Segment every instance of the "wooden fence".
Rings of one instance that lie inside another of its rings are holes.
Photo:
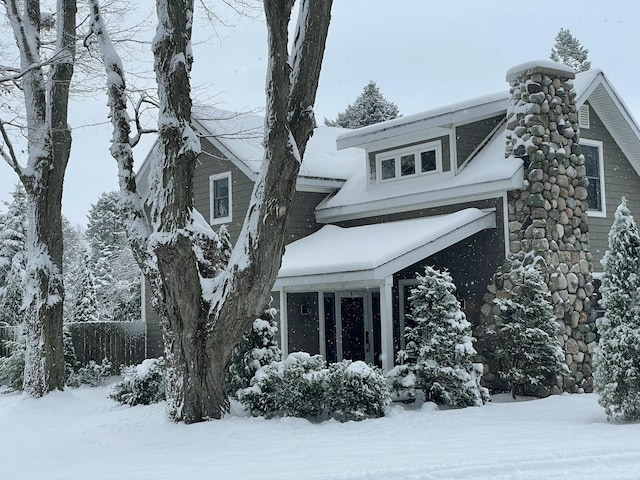
[[[146,357],[146,322],[78,322],[76,323],[65,323],[65,327],[70,330],[78,362],[84,365],[93,360],[99,363],[105,358],[111,361],[115,370],[119,371],[120,365],[133,365],[141,363]],[[6,356],[8,353],[1,340],[17,339],[21,332],[20,327],[0,327],[0,356]]]

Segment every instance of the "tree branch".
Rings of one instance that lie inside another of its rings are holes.
[[[90,26],[92,32],[98,40],[102,58],[107,75],[107,90],[111,121],[113,128],[113,138],[110,150],[112,156],[117,162],[119,173],[119,183],[121,195],[120,204],[124,214],[128,237],[137,263],[148,278],[156,277],[157,272],[152,265],[147,247],[150,234],[150,230],[144,211],[142,199],[138,191],[133,167],[134,163],[133,153],[129,138],[130,132],[129,118],[126,109],[127,103],[125,78],[121,60],[114,48],[100,12],[98,0],[88,0],[92,11]]]

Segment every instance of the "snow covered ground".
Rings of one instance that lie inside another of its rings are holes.
[[[439,410],[431,403],[414,410],[395,405],[386,418],[341,424],[335,421],[313,424],[305,420],[290,418],[271,420],[247,417],[237,412],[222,420],[188,426],[167,422],[164,417],[164,404],[126,408],[106,398],[107,387],[71,389],[37,400],[17,394],[0,395],[0,478],[4,480],[52,479],[155,479],[404,479],[640,479],[640,424],[622,425],[608,424],[594,394],[555,396],[540,400],[509,401],[506,396],[496,396],[486,407],[458,410]]]

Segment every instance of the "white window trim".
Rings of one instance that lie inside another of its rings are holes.
[[[600,217],[604,218],[607,216],[606,211],[606,198],[605,187],[604,164],[603,143],[602,141],[580,138],[580,144],[598,148],[599,156],[599,171],[600,181],[601,203],[601,210],[595,210],[590,208],[587,213],[590,217]]]
[[[232,218],[233,207],[232,184],[232,175],[230,171],[219,174],[213,175],[209,177],[210,209],[210,224],[214,225],[231,222]],[[229,206],[229,211],[227,216],[223,217],[214,218],[214,181],[218,180],[224,178],[228,178]]]
[[[441,141],[438,140],[397,150],[376,154],[376,183],[386,183],[420,176],[437,174],[442,173],[442,148]],[[421,162],[420,155],[422,152],[434,150],[436,154],[436,170],[425,172],[421,172]],[[415,159],[415,174],[401,176],[401,157],[409,154],[413,154]],[[395,164],[395,177],[382,180],[382,161],[393,159]]]

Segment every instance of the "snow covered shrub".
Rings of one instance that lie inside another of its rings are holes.
[[[454,294],[456,288],[448,272],[442,272],[430,267],[426,267],[424,276],[417,274],[418,285],[411,292],[410,300],[411,313],[408,317],[413,324],[405,329],[406,348],[398,354],[399,361],[407,365],[406,369],[396,371],[404,375],[394,382],[396,389],[400,386],[414,388],[412,372],[415,376],[415,386],[424,392],[426,400],[453,407],[479,406],[488,400],[488,391],[480,385],[483,368],[481,364],[472,362],[476,352],[473,346],[475,339],[472,335],[471,325],[466,319]]]
[[[330,415],[334,418],[341,421],[358,420],[369,418],[376,418],[384,416],[387,408],[391,400],[388,381],[376,368],[372,367],[361,361],[344,360],[337,363],[331,364],[326,375],[326,387],[325,391],[326,403],[325,407]]]
[[[238,391],[238,399],[253,415],[266,417],[287,416],[310,418],[318,417],[324,411],[324,377],[326,373],[324,359],[319,355],[312,356],[304,352],[291,353],[285,360],[267,365],[259,369],[251,381],[251,386]]]
[[[270,308],[265,310],[262,316],[254,321],[251,331],[244,336],[235,348],[232,354],[227,381],[228,393],[236,399],[238,390],[249,387],[251,379],[260,368],[281,359],[282,354],[277,342],[277,334],[278,330],[275,320],[277,313],[276,309]]]
[[[496,325],[488,332],[498,365],[498,374],[508,385],[514,399],[517,392],[544,396],[557,382],[557,376],[568,373],[568,369],[564,361],[564,352],[557,338],[562,330],[555,317],[548,290],[535,265],[538,259],[513,257],[511,261],[512,266],[510,276],[513,287],[509,292],[512,298],[496,298],[494,301],[500,309],[500,314],[495,316]]]
[[[416,385],[416,377],[414,371],[414,366],[406,364],[406,359],[403,355],[404,351],[400,351],[399,356],[397,360],[399,364],[387,372],[385,376],[389,386],[391,396],[394,401],[411,401],[416,398],[417,394]]]
[[[112,373],[113,369],[112,363],[108,359],[104,358],[100,364],[92,360],[86,365],[78,368],[77,372],[74,372],[68,381],[67,384],[71,386],[78,386],[83,384],[95,387],[104,385],[105,379],[109,377]]]
[[[26,346],[25,341],[25,337],[21,336],[16,340],[5,340],[4,344],[10,353],[8,357],[0,357],[0,383],[8,385],[12,390],[22,390],[24,381],[25,357]]]
[[[157,359],[146,359],[140,365],[125,367],[122,370],[123,380],[114,385],[108,397],[122,404],[131,405],[147,405],[165,400],[165,382],[164,378],[165,368],[164,359],[161,357]]]
[[[622,422],[640,420],[640,234],[624,198],[616,211],[614,221],[609,233],[609,247],[601,262],[604,268],[601,291],[602,297],[601,303],[605,310],[604,316],[596,321],[600,338],[594,361],[595,365],[594,380],[600,403],[605,409],[609,421]]]

